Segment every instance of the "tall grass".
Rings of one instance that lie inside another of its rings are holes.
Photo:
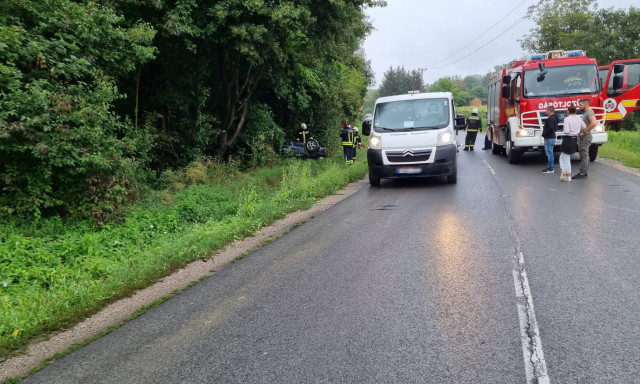
[[[607,158],[611,158],[619,161],[626,166],[640,168],[640,131],[636,130],[637,131],[608,131],[608,142],[599,148],[599,156]]]
[[[67,327],[137,289],[147,286],[189,262],[209,255],[232,241],[248,236],[290,212],[309,207],[317,200],[364,176],[366,172],[366,162],[361,161],[348,167],[340,157],[317,161],[284,160],[278,165],[242,173],[232,164],[225,165],[207,161],[195,163],[182,172],[167,172],[161,177],[164,188],[151,192],[127,212],[123,222],[108,224],[100,230],[89,222],[66,222],[58,218],[47,219],[31,222],[6,222],[0,224],[0,358],[5,358],[33,339],[59,329]]]

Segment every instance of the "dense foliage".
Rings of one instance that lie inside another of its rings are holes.
[[[239,160],[248,167],[271,162],[284,137],[293,133],[301,122],[306,122],[325,146],[332,146],[340,120],[356,118],[368,85],[373,78],[369,63],[358,48],[371,27],[362,10],[368,6],[384,6],[384,2],[369,0],[294,1],[234,0],[104,0],[95,2],[64,0],[9,0],[0,2],[0,215],[31,214],[39,215],[59,214],[90,215],[104,223],[139,190],[139,185],[168,168],[182,167],[201,157]]]

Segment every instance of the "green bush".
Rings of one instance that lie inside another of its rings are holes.
[[[31,0],[10,0],[0,3],[0,75],[0,211],[0,215],[25,214],[71,213],[84,216],[91,214],[100,222],[117,211],[124,201],[129,199],[142,175],[138,170],[148,156],[149,138],[144,129],[134,130],[129,123],[118,118],[111,109],[112,103],[120,97],[115,82],[115,77],[131,70],[153,56],[154,49],[150,47],[155,32],[144,25],[137,25],[129,29],[122,28],[123,20],[110,8],[64,0],[54,0],[45,3]]]

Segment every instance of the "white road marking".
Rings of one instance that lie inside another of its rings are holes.
[[[511,225],[510,230],[512,236],[515,244],[515,251],[513,262],[513,275],[517,304],[520,327],[521,339],[527,384],[550,384],[550,379],[548,374],[541,341],[540,332],[538,327],[534,309],[532,294],[525,268],[525,259],[522,251],[521,244],[515,225],[515,218],[509,210],[507,200],[509,194],[504,193],[496,177],[494,178],[499,188],[503,193],[501,195],[504,201],[504,206]],[[486,160],[482,160],[493,176],[497,175]]]
[[[521,270],[513,270],[514,282],[516,292],[516,296],[521,302],[517,303],[520,326],[521,338],[526,375],[528,384],[549,384],[550,380],[547,371],[546,363],[542,347],[541,340],[534,309],[533,300],[526,272],[523,266],[524,260],[523,254],[519,252],[518,260]]]
[[[482,159],[482,160],[493,176],[494,175],[496,174],[495,172],[485,159]]]

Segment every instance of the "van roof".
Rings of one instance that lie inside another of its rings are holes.
[[[376,103],[387,102],[410,100],[424,99],[443,98],[452,99],[452,92],[425,92],[427,93],[411,94],[395,95],[391,96],[381,97],[376,100]]]

